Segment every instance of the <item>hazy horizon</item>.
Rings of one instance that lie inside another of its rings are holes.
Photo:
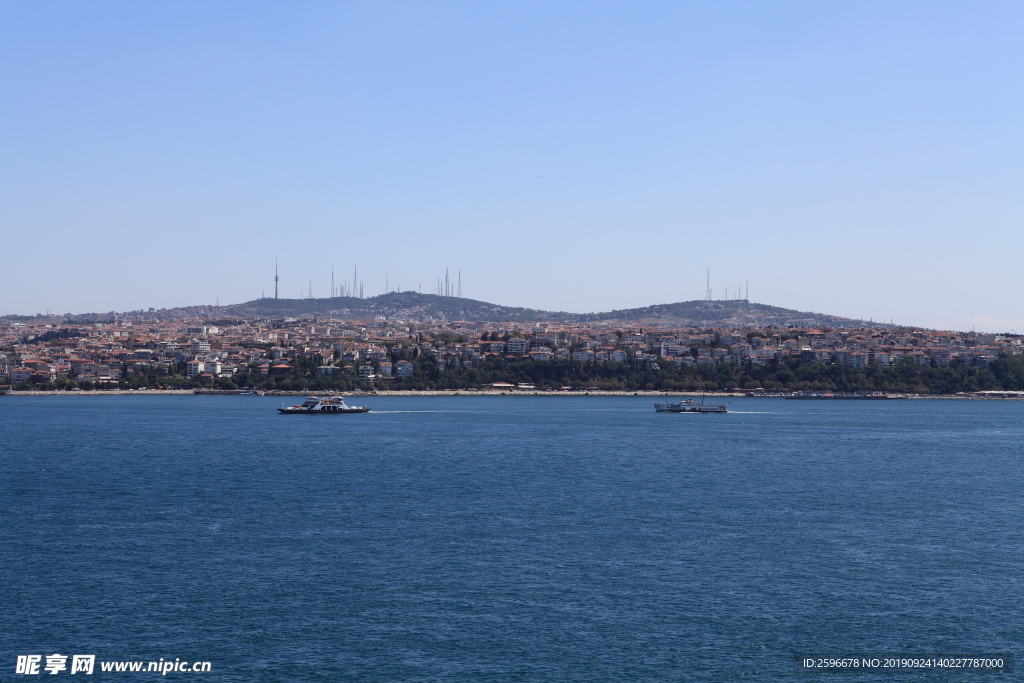
[[[562,309],[536,309],[511,303],[505,303],[498,301],[485,301],[466,296],[462,298],[485,304],[501,306],[508,308],[520,308],[550,313],[585,314],[611,313],[615,311],[692,302],[704,299],[691,299],[672,302],[655,302],[626,309],[605,309],[586,311],[577,311]],[[7,317],[31,317],[40,315],[54,317],[85,315],[93,314],[102,315],[111,313],[122,314],[150,312],[150,306],[142,309],[114,310],[97,310],[69,312],[43,312],[0,314],[0,318]],[[250,303],[256,300],[250,300],[241,302],[199,303],[161,308],[154,308],[154,312],[185,308],[216,307],[228,307]],[[817,311],[794,309],[790,307],[752,300],[748,303],[755,305],[764,305],[787,310],[793,310],[809,314],[845,317],[825,310]],[[850,320],[862,320],[866,327],[872,324],[893,325],[926,329],[945,329],[911,325],[896,320],[892,321],[854,318]],[[333,298],[373,299],[386,293],[382,292],[375,294],[368,294],[362,297],[345,295],[318,297],[313,295],[312,300],[325,300]],[[951,330],[965,332],[971,331],[993,333],[1007,333],[1018,334],[1016,330],[1007,329],[995,330],[971,329]],[[277,297],[281,302],[310,300],[310,297]],[[407,289],[399,292],[393,290],[387,293],[409,293]],[[734,300],[735,296],[728,300],[712,299],[717,302]],[[432,292],[413,292],[420,294],[435,294]],[[259,298],[275,298],[271,295]]]
[[[331,277],[350,281],[356,264],[367,297],[395,287],[432,293],[437,277],[461,270],[464,296],[503,305],[576,312],[607,311],[704,298],[708,267],[715,299],[749,284],[751,301],[787,308],[938,329],[1024,330],[1019,255],[1024,249],[1024,93],[1019,86],[1024,60],[1019,34],[1024,5],[1008,1],[823,4],[808,1],[771,3],[389,3],[214,4],[8,3],[0,30],[1,82],[11,105],[0,111],[5,137],[0,162],[0,215],[7,258],[0,275],[0,314],[117,311],[237,303],[272,294],[276,258],[281,297],[327,296]]]

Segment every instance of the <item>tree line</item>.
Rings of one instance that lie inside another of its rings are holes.
[[[184,364],[162,374],[155,369],[123,377],[120,381],[97,384],[67,378],[37,385],[23,384],[15,389],[67,390],[72,389],[93,390],[105,388],[196,388],[313,391],[351,391],[370,388],[404,390],[456,390],[484,388],[493,383],[528,384],[542,390],[563,388],[607,390],[704,391],[754,390],[781,391],[880,392],[924,394],[948,394],[989,390],[1024,391],[1024,356],[1001,356],[984,368],[965,365],[955,360],[948,366],[919,366],[909,357],[896,366],[873,366],[863,369],[805,361],[797,357],[769,361],[760,366],[752,363],[684,366],[663,358],[656,361],[600,362],[581,362],[565,359],[541,362],[522,357],[486,356],[478,366],[443,367],[432,355],[414,356],[405,351],[392,353],[393,360],[409,360],[414,368],[411,378],[389,376],[363,381],[354,374],[360,363],[353,364],[350,375],[341,367],[336,375],[319,375],[313,359],[289,358],[289,370],[263,377],[252,367],[243,367],[238,374],[210,379],[186,378]]]

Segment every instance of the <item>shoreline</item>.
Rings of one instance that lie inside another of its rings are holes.
[[[339,392],[343,395],[362,398],[371,397],[415,397],[432,396],[436,397],[487,396],[593,396],[626,397],[630,396],[645,397],[702,397],[720,399],[735,399],[756,398],[741,393],[719,392],[655,391],[646,390],[630,391],[601,390],[557,391],[440,390],[415,391],[411,390],[391,390],[374,392]],[[222,391],[216,390],[170,389],[166,390],[154,389],[134,390],[113,389],[85,391],[6,391],[1,396],[239,396],[238,391],[228,390]],[[873,399],[878,400],[981,400],[1024,401],[1024,397],[1006,397],[944,394],[940,395],[899,394],[890,399]],[[275,391],[260,394],[265,397],[289,397],[317,395],[316,391]],[[758,398],[786,399],[782,396],[763,396]],[[859,399],[831,399],[846,401]],[[810,401],[828,399],[805,399]]]

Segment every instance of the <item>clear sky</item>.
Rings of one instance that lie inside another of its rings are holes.
[[[274,258],[280,259],[281,296],[329,295],[331,266],[339,283],[357,264],[368,296],[398,286],[432,292],[439,274],[461,270],[464,295],[501,304],[580,312],[607,310],[703,298],[708,267],[716,299],[748,282],[751,300],[785,307],[931,327],[1024,332],[1024,2],[982,2],[680,2],[500,2],[26,2],[1,0],[0,10],[0,233],[3,237],[0,313],[85,312],[247,301],[273,291]]]

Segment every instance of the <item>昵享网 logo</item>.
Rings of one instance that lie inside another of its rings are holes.
[[[55,653],[50,655],[18,655],[16,660],[15,674],[28,675],[36,675],[45,674],[54,675],[62,673],[93,675],[96,665],[96,655],[84,655],[76,654],[71,656]],[[157,673],[164,675],[171,673],[209,673],[212,665],[209,661],[192,661],[179,658],[169,659],[161,658],[155,661],[132,660],[124,661],[99,661],[99,671],[106,672]]]

